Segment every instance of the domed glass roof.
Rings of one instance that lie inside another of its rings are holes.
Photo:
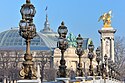
[[[11,28],[11,30],[8,30],[0,33],[0,50],[25,50],[26,46],[25,39],[20,36],[19,33],[19,29],[17,28]],[[50,34],[48,35],[44,34],[40,32],[37,32],[37,36],[32,39],[31,42],[31,46],[30,44],[31,50],[48,50],[52,48],[55,48],[57,44],[57,36],[58,38],[57,34],[53,33],[52,32],[50,36]]]

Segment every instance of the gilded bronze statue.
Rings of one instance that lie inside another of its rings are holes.
[[[106,28],[110,28],[111,26],[111,19],[112,15],[111,17],[112,11],[111,10],[107,13],[105,13],[99,17],[98,22],[101,20],[103,21],[103,27]]]

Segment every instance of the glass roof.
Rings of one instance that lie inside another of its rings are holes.
[[[26,48],[26,46],[25,39],[20,36],[19,33],[19,29],[17,28],[13,28],[11,29],[0,33],[0,50],[25,50]],[[51,48],[55,48],[57,47],[58,35],[58,34],[54,32],[48,33],[37,32],[37,36],[35,37],[31,40],[31,44],[30,46],[31,50],[50,50]],[[83,49],[87,49],[88,47],[88,45],[91,40],[92,39],[86,38],[82,38],[84,39],[83,42]]]
[[[25,49],[26,43],[25,44],[25,39],[22,38],[19,34],[18,28],[13,28],[10,30],[5,31],[1,33],[0,34],[0,49],[4,49],[3,48],[7,49],[8,48],[9,49],[11,48],[18,49],[16,48],[20,49],[18,48],[23,49]],[[57,34],[53,33],[50,34],[53,34],[48,36],[44,34],[43,34],[40,32],[38,32],[36,37],[34,37],[31,41],[31,51],[32,49],[35,50],[35,48],[38,50],[44,49],[55,48],[57,44]]]

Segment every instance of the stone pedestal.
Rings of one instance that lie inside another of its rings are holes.
[[[56,82],[60,82],[61,81],[65,83],[69,83],[70,78],[56,78],[55,80]]]
[[[81,81],[81,82],[85,82],[85,77],[75,77],[75,79]]]
[[[18,80],[17,83],[39,83],[39,81],[37,80]]]
[[[110,57],[112,61],[113,60],[114,63],[114,35],[116,31],[117,30],[113,29],[113,27],[108,28],[110,27],[104,28],[104,27],[100,30],[97,31],[100,33],[101,39],[101,48],[102,52],[101,50],[102,58],[103,62],[104,60],[105,53],[108,57],[109,59]]]

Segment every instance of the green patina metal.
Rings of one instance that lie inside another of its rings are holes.
[[[69,33],[68,37],[67,35],[68,45],[70,47],[76,47],[77,46],[76,41],[76,36],[73,35],[73,33]]]

